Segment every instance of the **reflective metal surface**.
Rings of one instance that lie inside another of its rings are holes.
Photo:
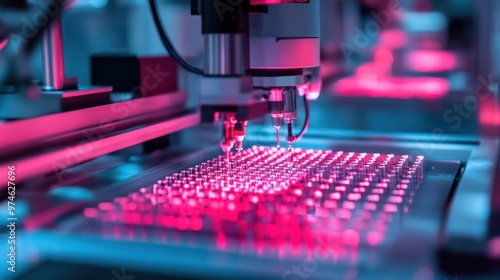
[[[135,129],[131,131],[121,131],[109,136],[103,136],[103,134],[97,134],[95,138],[92,134],[88,135],[91,140],[84,140],[75,145],[69,145],[65,148],[53,151],[49,151],[26,159],[18,159],[4,163],[0,163],[0,167],[5,168],[9,165],[13,164],[24,171],[17,176],[18,183],[38,175],[55,172],[58,173],[69,167],[125,148],[172,133],[197,125],[200,121],[200,115],[196,112],[191,112],[174,116],[171,116],[145,127]]]
[[[62,32],[62,20],[60,16],[53,20],[50,27],[45,32],[43,38],[43,53],[44,71],[43,90],[62,90],[70,88],[74,88],[77,86],[77,82],[76,78],[66,79],[65,75],[64,54]]]
[[[427,160],[424,179],[415,196],[408,212],[404,216],[397,215],[393,217],[394,227],[390,238],[377,249],[368,245],[339,247],[333,243],[326,247],[326,256],[307,246],[301,249],[292,247],[245,241],[229,236],[223,238],[210,234],[170,230],[155,222],[156,226],[108,224],[95,223],[82,216],[86,207],[100,207],[99,202],[113,201],[114,197],[122,197],[131,192],[140,191],[141,187],[151,186],[160,178],[177,174],[220,153],[217,146],[179,157],[173,157],[150,163],[155,167],[140,172],[126,180],[116,180],[106,192],[98,191],[99,197],[71,208],[80,209],[52,229],[47,229],[48,223],[37,223],[30,233],[23,233],[24,242],[30,242],[23,254],[30,252],[41,266],[23,277],[33,277],[55,265],[78,269],[82,265],[86,267],[85,271],[97,279],[109,278],[113,269],[120,271],[122,266],[139,278],[143,274],[151,279],[182,276],[197,279],[209,277],[221,279],[232,279],[237,275],[243,279],[289,279],[305,275],[313,279],[344,279],[349,276],[358,279],[372,279],[374,275],[390,279],[404,279],[418,277],[430,272],[436,280],[456,276],[444,274],[434,263],[429,263],[430,257],[435,252],[439,237],[438,233],[449,194],[460,166],[459,162],[439,162],[434,160],[450,148],[460,150],[474,149],[469,145],[437,144],[432,154]],[[379,145],[349,140],[316,140],[307,137],[301,144],[305,148],[309,146],[357,151],[379,150],[388,152],[412,154],[411,142],[400,142],[396,145]],[[256,143],[272,143],[272,133],[270,137],[261,138]],[[33,261],[24,258],[25,272]],[[115,172],[103,172],[100,178],[111,178],[104,174],[120,174]],[[340,241],[350,241],[348,230]],[[248,145],[255,143],[255,137],[250,137]],[[54,215],[60,216],[68,210],[58,207],[63,212]],[[46,217],[49,212],[45,211],[37,214]],[[135,258],[139,255],[142,261],[138,263]],[[28,219],[30,224],[39,219]],[[80,185],[74,181],[71,185]],[[140,164],[131,162],[132,166]],[[62,232],[73,232],[68,235]]]
[[[58,114],[51,114],[37,118],[8,122],[0,124],[0,134],[9,136],[1,139],[1,154],[0,158],[5,159],[15,154],[26,150],[35,143],[42,145],[47,145],[49,141],[66,134],[76,133],[84,135],[87,129],[90,134],[94,130],[109,124],[123,122],[128,122],[129,120],[145,118],[147,119],[148,115],[156,113],[173,114],[179,113],[183,110],[180,105],[184,104],[187,98],[186,92],[173,92],[166,94],[138,99],[128,100],[106,105]],[[31,133],[24,133],[29,130]]]
[[[213,33],[211,34],[204,34],[204,44],[205,48],[204,61],[204,74],[210,76],[243,76],[249,65],[248,40],[248,34],[239,34]]]

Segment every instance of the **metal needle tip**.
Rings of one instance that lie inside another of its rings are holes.
[[[280,148],[280,126],[275,126],[276,130],[276,144],[277,148]]]
[[[291,141],[290,143],[289,141],[288,152],[289,154],[290,152],[290,164],[293,164],[295,161],[294,155],[294,151],[292,145]]]

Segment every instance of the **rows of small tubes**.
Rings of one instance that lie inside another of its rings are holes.
[[[223,156],[210,160],[178,173],[168,176],[152,185],[109,202],[102,202],[95,208],[87,208],[84,212],[86,217],[107,223],[157,227],[181,231],[203,232],[249,239],[296,242],[303,244],[315,244],[321,238],[350,246],[356,246],[362,243],[374,246],[380,244],[384,239],[385,234],[396,216],[406,212],[423,177],[423,157],[410,158],[404,155],[359,153],[325,150],[310,150],[294,149],[292,153],[286,150],[266,147],[253,147],[238,153],[232,154],[230,162]]]

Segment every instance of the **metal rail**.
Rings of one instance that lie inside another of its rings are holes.
[[[28,149],[32,149],[36,146],[45,148],[50,147],[55,138],[63,140],[65,136],[71,133],[78,134],[84,138],[89,138],[83,133],[92,133],[91,128],[99,129],[104,131],[109,129],[108,127],[114,124],[156,112],[168,113],[170,111],[175,111],[171,114],[179,113],[183,107],[187,99],[187,93],[180,91],[150,97],[142,98],[79,110],[49,115],[41,117],[23,120],[7,122],[0,125],[0,162],[5,160],[18,153],[23,153]]]
[[[199,112],[191,112],[179,116],[175,116],[161,121],[136,128],[132,130],[126,130],[101,139],[94,139],[87,141],[82,141],[76,144],[30,157],[18,159],[8,162],[4,162],[0,163],[0,170],[7,170],[7,166],[14,165],[16,168],[16,184],[33,177],[53,173],[57,174],[67,168],[104,155],[138,144],[165,135],[170,134],[190,127],[200,123],[200,116]],[[0,188],[7,188],[7,183],[5,180]]]

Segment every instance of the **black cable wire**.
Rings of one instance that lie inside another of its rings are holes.
[[[161,22],[156,4],[154,0],[149,0],[149,3],[156,28],[158,32],[162,42],[165,48],[173,59],[180,65],[185,69],[190,72],[198,74],[203,75],[203,70],[192,65],[187,62],[181,57],[172,44],[167,35],[161,23]]]
[[[305,121],[303,126],[301,130],[297,136],[295,137],[295,141],[298,141],[303,137],[307,130],[309,126],[310,122],[310,110],[309,103],[305,94],[304,93],[303,99],[304,103],[305,115]]]

